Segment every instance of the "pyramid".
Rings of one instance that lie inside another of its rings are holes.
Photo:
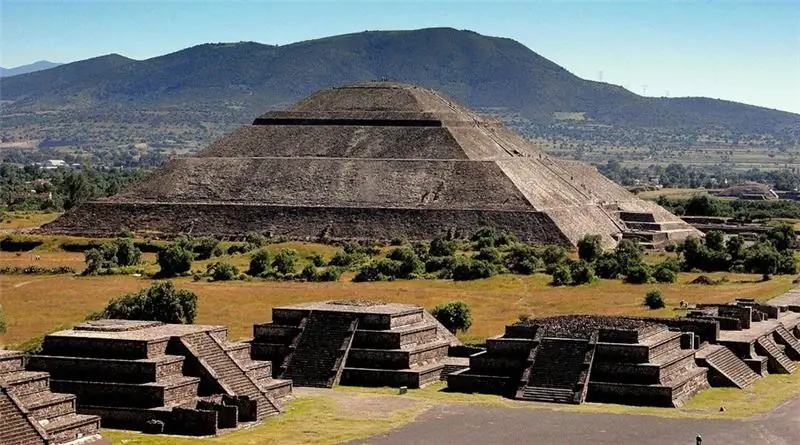
[[[218,140],[196,156],[173,159],[145,180],[117,195],[81,205],[41,229],[47,233],[92,236],[113,235],[125,229],[152,236],[185,234],[236,237],[253,231],[299,239],[330,238],[353,239],[431,239],[451,230],[467,234],[483,227],[497,227],[535,244],[573,245],[586,234],[601,234],[605,247],[613,247],[622,237],[634,237],[644,242],[656,244],[700,235],[696,230],[654,203],[641,200],[585,164],[550,157],[494,119],[481,116],[437,92],[411,85],[378,82],[321,90],[285,111],[270,111]]]

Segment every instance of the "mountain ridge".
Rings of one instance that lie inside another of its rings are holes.
[[[40,60],[32,63],[10,68],[6,68],[0,67],[0,77],[8,77],[46,70],[62,65],[63,63],[52,62],[45,60]]]
[[[785,138],[800,125],[800,115],[751,105],[708,98],[661,98],[640,96],[616,85],[581,78],[512,39],[447,28],[430,28],[407,31],[366,31],[280,45],[267,45],[255,42],[211,43],[192,46],[175,52],[139,61],[113,54],[67,64],[45,71],[0,79],[5,103],[3,113],[26,114],[67,109],[103,115],[110,111],[176,113],[189,110],[202,119],[246,124],[266,110],[284,108],[319,89],[381,79],[415,84],[440,91],[474,109],[496,108],[539,124],[553,122],[555,113],[583,113],[589,124],[647,128],[686,129],[709,129],[731,133],[778,134]]]

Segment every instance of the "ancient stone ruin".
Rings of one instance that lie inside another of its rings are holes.
[[[214,435],[282,412],[283,400],[291,394],[291,381],[273,379],[270,362],[251,360],[248,344],[228,342],[226,328],[222,326],[178,325],[139,321],[102,320],[82,323],[73,329],[49,334],[44,339],[42,352],[28,358],[27,369],[33,373],[49,372],[51,389],[72,395],[78,412],[92,419],[102,419],[103,427],[139,430],[148,432],[190,435]]]
[[[0,442],[4,445],[38,445],[89,444],[99,439],[100,417],[93,415],[76,414],[75,395],[51,392],[48,373],[27,371],[23,368],[24,354],[14,351],[0,350]]]
[[[448,388],[453,391],[494,393],[525,400],[578,404],[587,401],[656,406],[678,407],[699,391],[709,386],[745,388],[769,373],[793,373],[800,358],[800,313],[791,311],[785,306],[770,306],[743,299],[730,304],[702,305],[684,317],[671,318],[617,317],[577,315],[528,320],[507,326],[505,334],[488,339],[486,350],[470,357],[469,368],[447,375]]]
[[[701,233],[657,205],[637,198],[585,164],[550,157],[494,120],[480,116],[434,91],[404,84],[369,83],[318,91],[288,110],[269,112],[220,139],[194,157],[174,159],[144,181],[111,198],[85,203],[42,228],[44,233],[98,236],[114,235],[125,229],[158,237],[182,234],[240,237],[251,231],[304,239],[329,238],[352,239],[431,239],[446,232],[467,234],[487,226],[509,231],[530,243],[574,245],[585,234],[600,234],[605,247],[612,247],[624,236],[655,246]]]
[[[420,307],[413,305],[350,300],[306,303],[272,309],[272,323],[254,325],[254,338],[251,343],[252,357],[271,361],[275,364],[273,371],[276,377],[291,379],[295,386],[332,387],[338,384],[360,386],[382,386],[418,388],[441,379],[448,373],[466,366],[465,359],[449,356],[451,351],[462,344],[429,314]]]

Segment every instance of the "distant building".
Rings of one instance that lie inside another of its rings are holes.
[[[50,169],[65,168],[69,168],[69,164],[62,160],[47,160],[39,164],[40,166],[45,169],[52,170]]]

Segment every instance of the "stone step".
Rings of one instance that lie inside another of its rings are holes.
[[[800,341],[782,325],[779,325],[774,333],[777,342],[784,346],[784,352],[791,360],[800,361]]]
[[[571,390],[560,388],[526,386],[523,389],[521,398],[524,400],[543,402],[560,403],[575,403],[575,393]]]
[[[4,374],[2,378],[5,382],[12,390],[15,396],[19,397],[48,390],[49,384],[49,374],[45,372],[21,371],[12,372]]]
[[[796,366],[780,349],[777,344],[767,337],[761,337],[756,342],[766,353],[774,363],[779,373],[786,373],[790,374],[796,372]]]
[[[710,345],[698,351],[698,357],[703,363],[703,365],[714,370],[725,380],[727,384],[743,389],[760,379],[761,377],[731,351],[726,347],[719,345]]]
[[[21,407],[7,394],[6,389],[0,387],[0,421],[0,442],[4,445],[44,445],[45,441],[41,434],[37,431],[36,427],[23,412]]]
[[[51,444],[63,444],[83,438],[98,435],[100,428],[100,416],[75,414],[73,413],[45,423],[41,422],[39,423],[47,433]]]
[[[312,311],[306,318],[305,326],[294,350],[287,358],[284,372],[280,377],[291,380],[295,386],[329,387],[334,384],[337,376],[344,364],[346,351],[352,341],[355,330],[353,326],[356,319],[351,315],[346,314],[318,312]]]
[[[76,396],[71,394],[54,393],[48,391],[26,395],[19,398],[20,402],[36,420],[49,419],[75,412],[75,402]]]
[[[0,375],[11,372],[19,371],[23,370],[24,353],[17,351],[0,350]]]

